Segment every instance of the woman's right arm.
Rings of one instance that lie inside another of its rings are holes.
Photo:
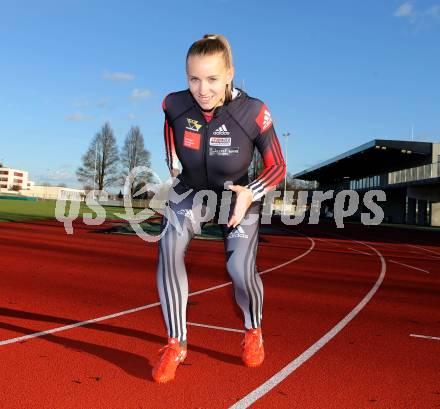
[[[178,164],[178,158],[175,149],[173,130],[171,126],[169,125],[167,116],[166,107],[166,98],[165,96],[162,106],[165,114],[164,133],[164,137],[166,157],[166,163],[172,177],[176,177],[180,172]]]

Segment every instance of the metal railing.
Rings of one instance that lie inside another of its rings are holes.
[[[393,184],[402,183],[433,178],[440,177],[440,162],[435,162],[433,163],[419,166],[402,170],[390,172],[388,174],[388,184]]]

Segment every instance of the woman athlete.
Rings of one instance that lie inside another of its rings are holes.
[[[161,236],[158,249],[157,286],[168,335],[168,344],[159,350],[160,358],[152,369],[152,377],[157,382],[163,383],[173,379],[178,366],[187,357],[187,340],[186,313],[188,294],[188,283],[184,260],[187,247],[194,236],[210,218],[219,225],[222,231],[227,262],[226,266],[233,283],[235,301],[243,312],[245,333],[242,343],[242,360],[246,366],[255,367],[261,365],[264,359],[264,351],[261,327],[263,302],[263,285],[256,268],[256,259],[261,206],[261,197],[274,188],[284,177],[286,169],[280,146],[274,129],[269,111],[264,103],[233,86],[234,70],[230,45],[223,35],[206,35],[189,48],[186,60],[186,69],[189,88],[166,96],[163,102],[165,116],[164,133],[167,165],[174,181],[167,198],[167,204],[161,226]],[[264,169],[257,179],[249,183],[248,171],[256,145],[263,158]],[[183,165],[179,171],[178,161]]]

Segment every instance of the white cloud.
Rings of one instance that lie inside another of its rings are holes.
[[[137,118],[137,116],[135,114],[131,113],[128,114],[128,119],[133,120]]]
[[[116,72],[111,72],[105,71],[103,75],[103,79],[109,81],[130,81],[135,79],[135,75],[131,74],[132,73]]]
[[[82,108],[90,106],[90,101],[86,100],[75,100],[73,104],[74,104],[75,107]]]
[[[394,16],[399,17],[408,17],[406,18],[414,17],[414,5],[413,5],[412,1],[407,1],[398,7],[394,13]]]
[[[67,116],[67,119],[73,121],[84,121],[92,118],[88,115],[84,114],[80,112],[76,112]]]
[[[63,169],[56,169],[54,170],[50,170],[47,175],[48,179],[55,180],[68,180],[74,178],[75,178],[75,174],[74,174]]]
[[[75,100],[73,103],[74,106],[78,108],[84,108],[93,107],[104,108],[108,106],[109,99],[107,98],[102,98],[96,102],[93,102],[89,100]]]
[[[433,17],[440,17],[440,5],[434,5],[425,11],[425,15]]]
[[[70,168],[70,166],[65,166],[63,165],[56,169],[48,169],[43,173],[37,173],[31,176],[31,180],[35,181],[36,185],[40,184],[49,183],[55,186],[62,184],[64,184],[69,187],[73,187],[78,185],[77,177],[76,176],[75,171]]]
[[[96,106],[100,108],[104,108],[108,106],[108,102],[109,102],[108,98],[103,98],[99,100],[96,104]]]
[[[408,20],[410,23],[414,23],[430,19],[440,19],[440,4],[435,4],[425,9],[416,8],[414,0],[408,0],[397,8],[394,13],[394,17],[401,18]]]
[[[131,98],[137,100],[147,99],[148,98],[152,95],[150,90],[144,89],[144,90],[135,88],[137,89],[134,89],[131,94]]]

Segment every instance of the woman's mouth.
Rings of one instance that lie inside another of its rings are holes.
[[[199,97],[199,98],[202,103],[208,103],[211,99],[211,97]]]

